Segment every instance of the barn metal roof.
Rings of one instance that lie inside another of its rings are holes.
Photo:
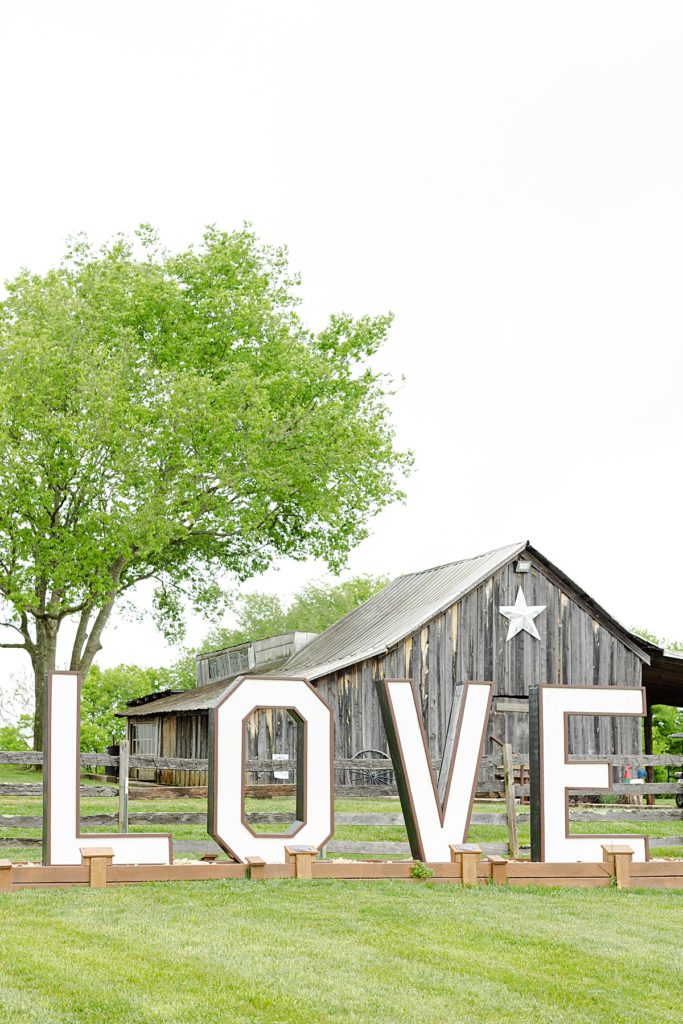
[[[527,548],[527,541],[522,541],[474,557],[399,577],[371,598],[319,635],[287,661],[286,669],[289,674],[303,675],[312,680],[357,662],[383,653],[411,633],[417,631],[430,620],[475,588]]]
[[[491,577],[502,567],[524,552],[540,562],[577,596],[597,619],[618,636],[649,667],[652,656],[662,655],[661,649],[634,635],[525,540],[470,558],[402,576],[391,582],[377,594],[349,613],[283,662],[260,667],[259,674],[303,676],[313,680],[366,659],[384,654],[403,639],[418,630]],[[232,677],[188,691],[173,694],[139,707],[129,707],[120,714],[136,717],[168,712],[184,712],[207,710],[216,705]]]

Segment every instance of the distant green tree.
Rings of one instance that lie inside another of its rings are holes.
[[[673,739],[672,734],[683,733],[683,709],[666,705],[652,705],[652,716],[653,754],[681,754],[681,739]],[[659,637],[644,629],[637,628],[632,631],[652,643],[665,649],[679,652],[683,650],[683,643],[678,641],[671,641]],[[656,781],[665,781],[667,776],[666,768],[661,767],[655,767],[654,774]]]
[[[102,752],[108,746],[125,738],[126,730],[125,719],[117,717],[117,712],[123,709],[127,701],[168,688],[171,680],[168,670],[138,667],[133,665],[121,665],[113,668],[102,669],[98,666],[92,667],[83,684],[81,708],[81,750]]]
[[[311,582],[297,592],[288,605],[276,594],[259,592],[240,595],[234,602],[235,627],[221,627],[211,630],[197,650],[187,651],[166,673],[167,684],[176,690],[195,686],[195,655],[296,630],[307,632],[322,632],[383,588],[388,583],[388,577],[362,574],[341,582]]]
[[[22,716],[23,720],[16,725],[10,725],[0,726],[0,750],[5,751],[20,751],[29,749],[29,744],[27,736],[27,723],[30,727],[30,718],[27,716]]]
[[[207,636],[200,650],[205,651],[234,645],[296,630],[320,633],[367,600],[387,584],[389,578],[384,576],[359,575],[342,582],[311,582],[295,593],[290,603],[285,603],[278,595],[260,592],[244,594],[237,598],[234,607],[237,622],[234,628],[215,628]]]

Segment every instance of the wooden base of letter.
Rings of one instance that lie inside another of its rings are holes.
[[[295,868],[295,877],[299,879],[312,879],[313,875],[312,870],[312,866],[318,855],[318,849],[310,846],[289,846],[285,848],[285,859],[286,863],[294,862]]]
[[[631,887],[631,867],[633,856],[633,850],[628,845],[607,844],[603,844],[602,848],[603,852],[603,861],[609,864],[613,878],[615,878],[618,890]]]
[[[90,879],[90,886],[94,888],[105,887],[107,883],[107,869],[112,864],[114,854],[112,849],[107,847],[97,848],[80,848],[82,863],[89,867]]]
[[[477,867],[482,855],[481,849],[476,844],[452,844],[450,847],[452,861],[461,864],[462,876],[462,885],[478,885]]]

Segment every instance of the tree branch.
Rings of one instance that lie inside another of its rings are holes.
[[[126,560],[122,554],[117,560],[111,570],[112,586],[107,601],[100,609],[96,617],[81,656],[78,662],[77,670],[85,675],[91,666],[95,656],[101,648],[101,635],[109,619],[116,598],[119,592],[119,584]],[[82,626],[79,622],[79,631]]]
[[[84,645],[87,638],[87,634],[88,626],[93,609],[93,605],[89,604],[82,610],[73,645],[70,666],[70,671],[76,671],[82,655]]]

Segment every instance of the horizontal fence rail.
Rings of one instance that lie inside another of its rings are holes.
[[[123,759],[110,754],[82,753],[79,760],[83,768],[103,767],[113,769],[120,777],[121,785],[80,785],[82,798],[119,798],[119,814],[85,814],[80,821],[83,828],[120,830],[138,826],[206,825],[206,812],[144,811],[128,813],[127,800],[206,798],[207,786],[179,787],[135,780],[129,788],[124,785],[126,759],[130,768],[208,772],[208,761],[204,759],[170,758],[127,754],[122,744]],[[508,843],[482,843],[482,850],[493,857],[509,852],[515,857],[528,854],[528,848],[518,844],[516,826],[529,824],[530,814],[515,811],[515,797],[528,797],[529,785],[515,783],[514,776],[528,774],[528,759],[512,755],[509,746],[501,758],[497,753],[482,758],[482,766],[503,771],[507,811],[473,813],[470,825],[507,827]],[[592,805],[584,804],[570,807],[569,818],[575,822],[619,822],[626,823],[683,821],[683,810],[659,807]],[[332,840],[326,845],[326,853],[377,857],[410,856],[410,849],[407,841]],[[41,844],[42,817],[35,815],[0,815],[0,829],[33,829],[33,836],[0,838],[0,847],[35,847]],[[336,825],[368,828],[405,827],[401,812],[382,813],[340,812],[335,815]],[[616,796],[667,795],[681,793],[682,782],[670,783],[616,783],[610,791]],[[681,755],[617,755],[599,759],[613,766],[681,766]],[[337,785],[334,790],[337,798],[370,798],[397,797],[397,791],[394,785]],[[394,770],[390,760],[339,758],[334,761],[336,771]],[[213,857],[222,852],[215,842],[208,840],[175,840],[174,851]],[[290,798],[296,789],[291,783],[247,785],[247,796]],[[245,763],[245,771],[258,773],[297,769],[295,760],[251,759]],[[287,825],[295,819],[291,812],[251,811],[246,818],[253,825]],[[42,753],[33,751],[0,752],[0,763],[29,767],[42,765]],[[43,785],[34,783],[2,783],[0,787],[0,796],[40,797]],[[650,837],[651,849],[683,846],[683,836]],[[579,791],[583,800],[592,795],[603,797],[605,790]]]
[[[130,754],[128,759],[130,768],[187,771],[208,771],[208,759],[196,758],[177,758]],[[590,761],[605,762],[617,767],[677,766],[683,768],[683,755],[662,754],[652,755],[631,755],[591,756]],[[335,770],[353,770],[361,772],[370,769],[392,771],[393,767],[390,759],[374,759],[334,758]],[[297,766],[296,760],[248,759],[245,763],[245,770],[251,772],[293,771]],[[0,764],[38,766],[43,764],[43,753],[39,751],[0,751]],[[118,768],[120,759],[115,755],[88,752],[80,754],[81,767],[93,767],[100,766]],[[481,756],[481,767],[502,768],[502,760],[497,754]],[[514,767],[528,768],[528,759],[515,756],[512,763]],[[437,770],[441,763],[438,758],[431,762]],[[585,759],[569,755],[569,761],[580,761]]]

